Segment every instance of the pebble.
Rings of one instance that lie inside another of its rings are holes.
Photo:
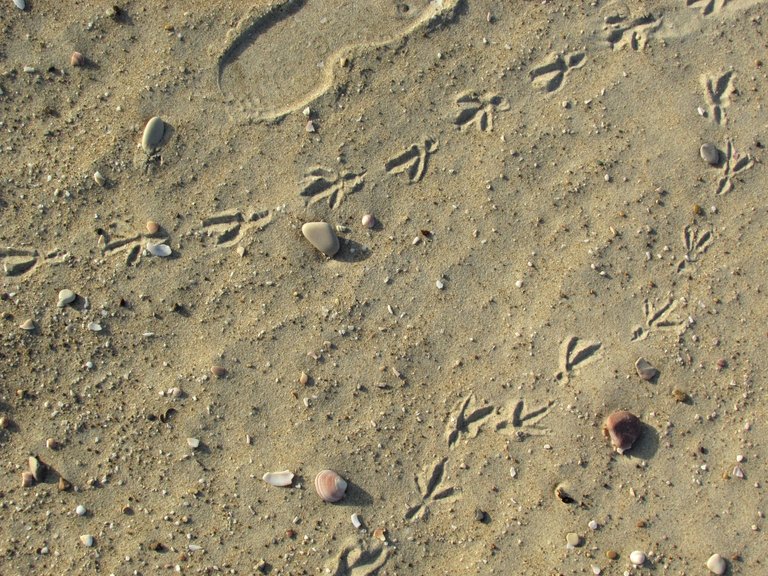
[[[93,174],[93,178],[97,185],[104,187],[102,186],[104,186],[106,182],[106,178],[99,172],[101,171],[97,171]]]
[[[376,219],[374,215],[372,214],[365,214],[362,218],[362,225],[367,228],[373,228],[376,224]]]
[[[629,558],[631,563],[636,566],[642,566],[646,561],[646,556],[644,552],[636,550],[630,553]]]
[[[83,544],[87,547],[92,547],[94,544],[94,537],[89,534],[85,534],[80,536],[80,539]]]
[[[76,298],[76,294],[71,290],[67,289],[64,289],[59,292],[58,297],[57,307],[62,308],[73,302]]]
[[[715,166],[719,163],[720,157],[719,151],[715,145],[710,143],[704,143],[700,148],[700,155],[702,159],[710,165]]]
[[[26,331],[33,331],[35,328],[35,324],[33,320],[32,319],[28,319],[23,322],[23,323],[19,325],[19,328]]]
[[[0,419],[0,429],[8,429],[12,426],[12,422],[9,417],[5,416],[1,416]]]
[[[210,370],[211,374],[217,377],[217,378],[221,378],[225,376],[227,372],[225,368],[223,366],[217,365],[213,365],[215,366],[211,366]]]
[[[566,542],[568,548],[573,548],[578,547],[581,543],[581,537],[577,533],[571,532],[566,535]]]
[[[197,438],[190,437],[188,438],[187,439],[187,443],[190,448],[195,449],[199,447],[200,445],[200,440]]]
[[[726,572],[727,566],[726,561],[719,554],[715,553],[707,560],[706,565],[709,570],[714,574],[718,575],[722,575]]]
[[[72,53],[70,60],[70,64],[74,67],[82,67],[85,63],[85,57],[79,52],[76,51]]]
[[[102,330],[102,326],[98,323],[94,322],[89,322],[87,326],[90,331],[99,332]]]
[[[339,240],[332,226],[325,222],[307,222],[302,227],[302,233],[307,240],[318,250],[329,257],[334,256],[338,251],[340,247]]]
[[[597,530],[599,526],[597,522],[594,520],[590,520],[588,524],[588,527],[592,530]]]
[[[57,450],[61,447],[61,443],[56,440],[57,439],[52,438],[48,438],[46,441],[46,445],[48,449],[53,450]]]
[[[148,234],[153,235],[157,233],[159,231],[160,227],[158,223],[152,220],[148,220],[146,223],[146,229]]]
[[[84,505],[78,505],[75,510],[75,513],[79,516],[85,516],[87,511]]]
[[[165,130],[165,123],[160,117],[155,116],[148,121],[143,133],[142,140],[142,149],[148,154],[155,150],[162,140]]]
[[[13,0],[16,7],[21,10],[25,10],[26,6],[26,4],[25,0]]]
[[[21,484],[22,487],[29,487],[33,486],[35,482],[34,477],[32,473],[28,471],[23,471],[21,474],[22,479]]]
[[[658,375],[658,370],[644,358],[640,356],[635,364],[636,372],[643,380],[650,381]]]

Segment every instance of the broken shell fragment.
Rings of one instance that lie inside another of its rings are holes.
[[[62,477],[60,477],[58,483],[58,490],[63,492],[68,491],[72,489],[72,485],[69,481]]]
[[[317,492],[321,499],[327,502],[336,502],[340,500],[344,497],[347,486],[347,482],[335,471],[326,469],[319,472],[315,479],[315,487]]]
[[[630,449],[642,433],[642,424],[638,417],[627,411],[622,410],[611,413],[606,419],[603,428],[603,432],[605,436],[610,438],[611,443],[617,452],[621,454]]]
[[[93,174],[93,178],[97,185],[104,187],[106,183],[106,178],[99,172],[101,171],[97,171]]]
[[[35,330],[35,324],[33,320],[32,319],[28,319],[23,322],[23,323],[19,325],[19,329],[27,331],[31,331]]]
[[[264,474],[262,478],[264,481],[273,486],[282,487],[290,486],[294,477],[294,474],[287,470],[279,472],[269,472]]]
[[[57,307],[62,308],[73,302],[76,298],[76,293],[68,289],[64,289],[59,292],[58,296]]]
[[[22,481],[21,479],[21,486],[27,488],[25,487],[30,487],[34,485],[35,481],[34,477],[32,473],[28,471],[21,472]]]
[[[640,357],[635,363],[635,367],[638,375],[644,380],[649,381],[656,377],[659,373],[657,369],[644,358]]]
[[[79,52],[76,51],[72,53],[70,60],[70,64],[74,67],[82,67],[85,63],[85,57]]]

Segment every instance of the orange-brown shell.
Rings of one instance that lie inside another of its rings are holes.
[[[618,453],[622,454],[631,448],[641,434],[642,430],[642,424],[638,417],[627,411],[622,410],[611,413],[606,419],[603,428],[603,432],[605,436],[610,438],[611,443]]]
[[[343,498],[347,487],[347,483],[339,474],[332,470],[323,470],[315,477],[315,487],[318,494],[325,502],[337,502]]]

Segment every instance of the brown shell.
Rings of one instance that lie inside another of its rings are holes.
[[[347,482],[335,471],[326,469],[318,473],[315,479],[315,487],[317,492],[321,499],[327,502],[336,502],[340,500],[344,497],[347,486]]]
[[[638,417],[627,411],[622,410],[611,413],[606,419],[603,428],[603,432],[605,436],[610,438],[612,444],[618,453],[622,454],[631,448],[641,434],[642,430],[642,424]]]

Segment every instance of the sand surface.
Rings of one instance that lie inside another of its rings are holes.
[[[450,574],[708,574],[705,562],[715,552],[727,560],[727,574],[764,574],[768,397],[760,363],[766,349],[768,222],[765,195],[766,2],[751,0],[664,0],[643,2],[484,0],[344,0],[125,2],[110,16],[108,2],[28,0],[24,11],[5,0],[0,8],[0,235],[2,338],[0,349],[0,507],[0,574],[24,574]],[[607,415],[621,408],[635,413],[644,425],[639,441],[623,456],[614,451],[600,430]],[[341,251],[324,258],[300,233],[308,221],[326,221],[339,230]],[[340,503],[323,503],[313,489],[316,473],[333,468],[350,484]],[[147,154],[140,145],[145,124],[155,115],[167,124],[159,147]],[[21,487],[30,454],[52,468],[33,486]],[[296,475],[287,489],[266,485],[261,475],[285,469]],[[641,356],[660,372],[647,382],[634,369]],[[716,166],[703,161],[698,150],[707,142],[718,148]],[[169,245],[170,257],[152,256],[147,244]],[[74,303],[56,306],[62,288],[77,293]],[[645,565],[632,567],[631,551],[645,552]],[[85,66],[70,65],[72,51],[83,53]],[[360,224],[365,213],[376,215],[374,229]],[[577,547],[566,547],[567,533],[579,535]]]

